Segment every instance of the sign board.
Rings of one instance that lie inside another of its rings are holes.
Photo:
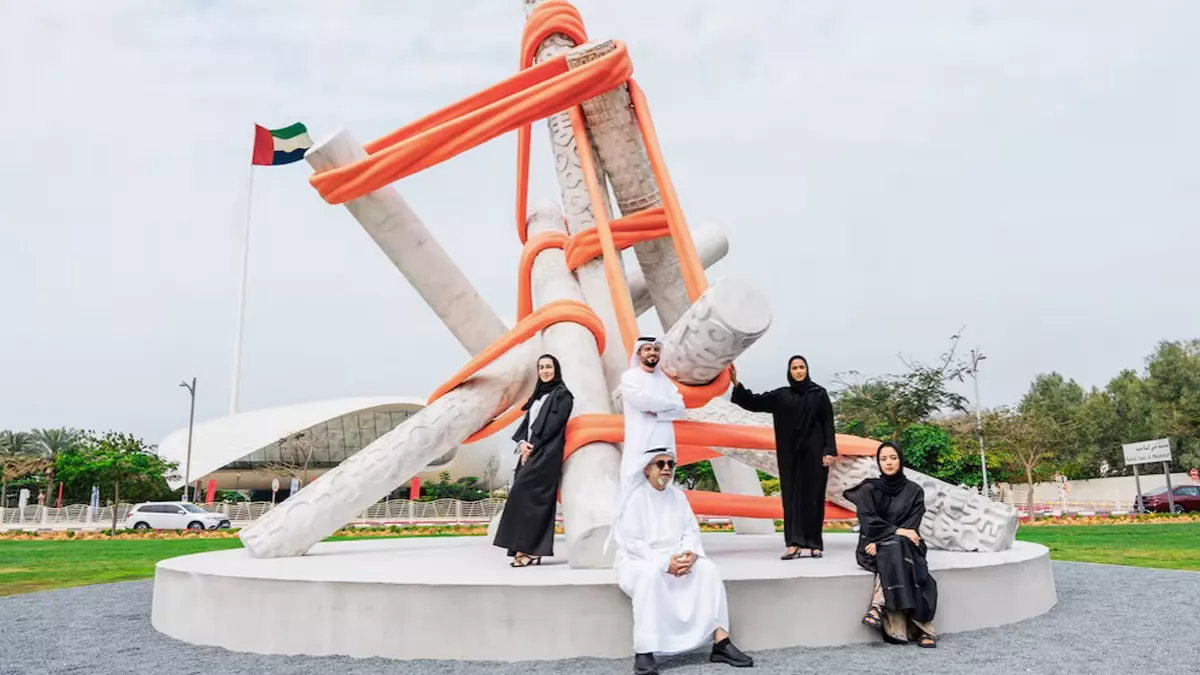
[[[28,504],[30,494],[30,490],[26,488],[21,488],[19,492],[18,505],[18,509],[24,509]]]
[[[1170,438],[1123,445],[1124,461],[1127,466],[1151,463],[1170,462],[1171,458]]]
[[[1200,471],[1193,467],[1190,471],[1190,475],[1192,482],[1196,484],[1200,484]]]
[[[273,493],[278,492],[280,484],[278,478],[272,479],[271,488]]]
[[[294,494],[299,491],[299,481],[296,477],[292,477],[290,484],[290,493]]]

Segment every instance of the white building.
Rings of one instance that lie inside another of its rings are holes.
[[[308,483],[403,422],[425,406],[425,400],[408,397],[379,397],[330,400],[250,411],[195,424],[193,431],[190,468],[187,464],[188,428],[177,430],[161,441],[157,452],[167,460],[177,462],[179,476],[168,484],[175,489],[184,483],[185,467],[194,486],[198,481],[203,489],[214,478],[218,490],[270,491],[272,478],[279,478],[281,497],[285,496],[293,475]],[[477,476],[485,490],[505,486],[516,462],[503,431],[489,439],[457,447],[433,462],[419,476],[423,482],[437,482],[440,472],[449,472],[452,480],[466,476]]]

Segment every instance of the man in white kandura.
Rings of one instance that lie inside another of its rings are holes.
[[[681,395],[669,378],[657,368],[662,345],[655,338],[638,338],[630,370],[623,374],[621,385],[625,423],[625,439],[621,468],[621,487],[613,538],[617,547],[614,566],[620,588],[633,600],[635,674],[656,675],[655,653],[675,654],[691,650],[710,640],[714,642],[710,659],[737,667],[751,667],[754,661],[730,642],[725,588],[714,563],[705,556],[700,540],[698,523],[684,494],[673,483],[676,454],[673,421],[685,418],[686,409]]]

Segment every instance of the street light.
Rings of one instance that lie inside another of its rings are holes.
[[[186,381],[181,382],[179,386],[188,389],[191,397],[191,402],[189,418],[188,437],[185,466],[185,479],[183,493],[183,502],[189,502],[188,493],[190,477],[190,465],[195,404],[196,380],[194,376],[190,385]]]
[[[974,389],[974,398],[980,454],[983,486],[982,493],[985,498],[990,498],[984,444],[978,378],[978,363],[987,358],[977,349],[972,349],[970,356],[971,365],[969,371],[973,379]]]

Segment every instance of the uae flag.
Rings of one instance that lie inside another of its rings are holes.
[[[302,160],[306,150],[313,146],[305,125],[296,123],[287,127],[272,130],[255,124],[255,138],[252,165],[283,165]]]

